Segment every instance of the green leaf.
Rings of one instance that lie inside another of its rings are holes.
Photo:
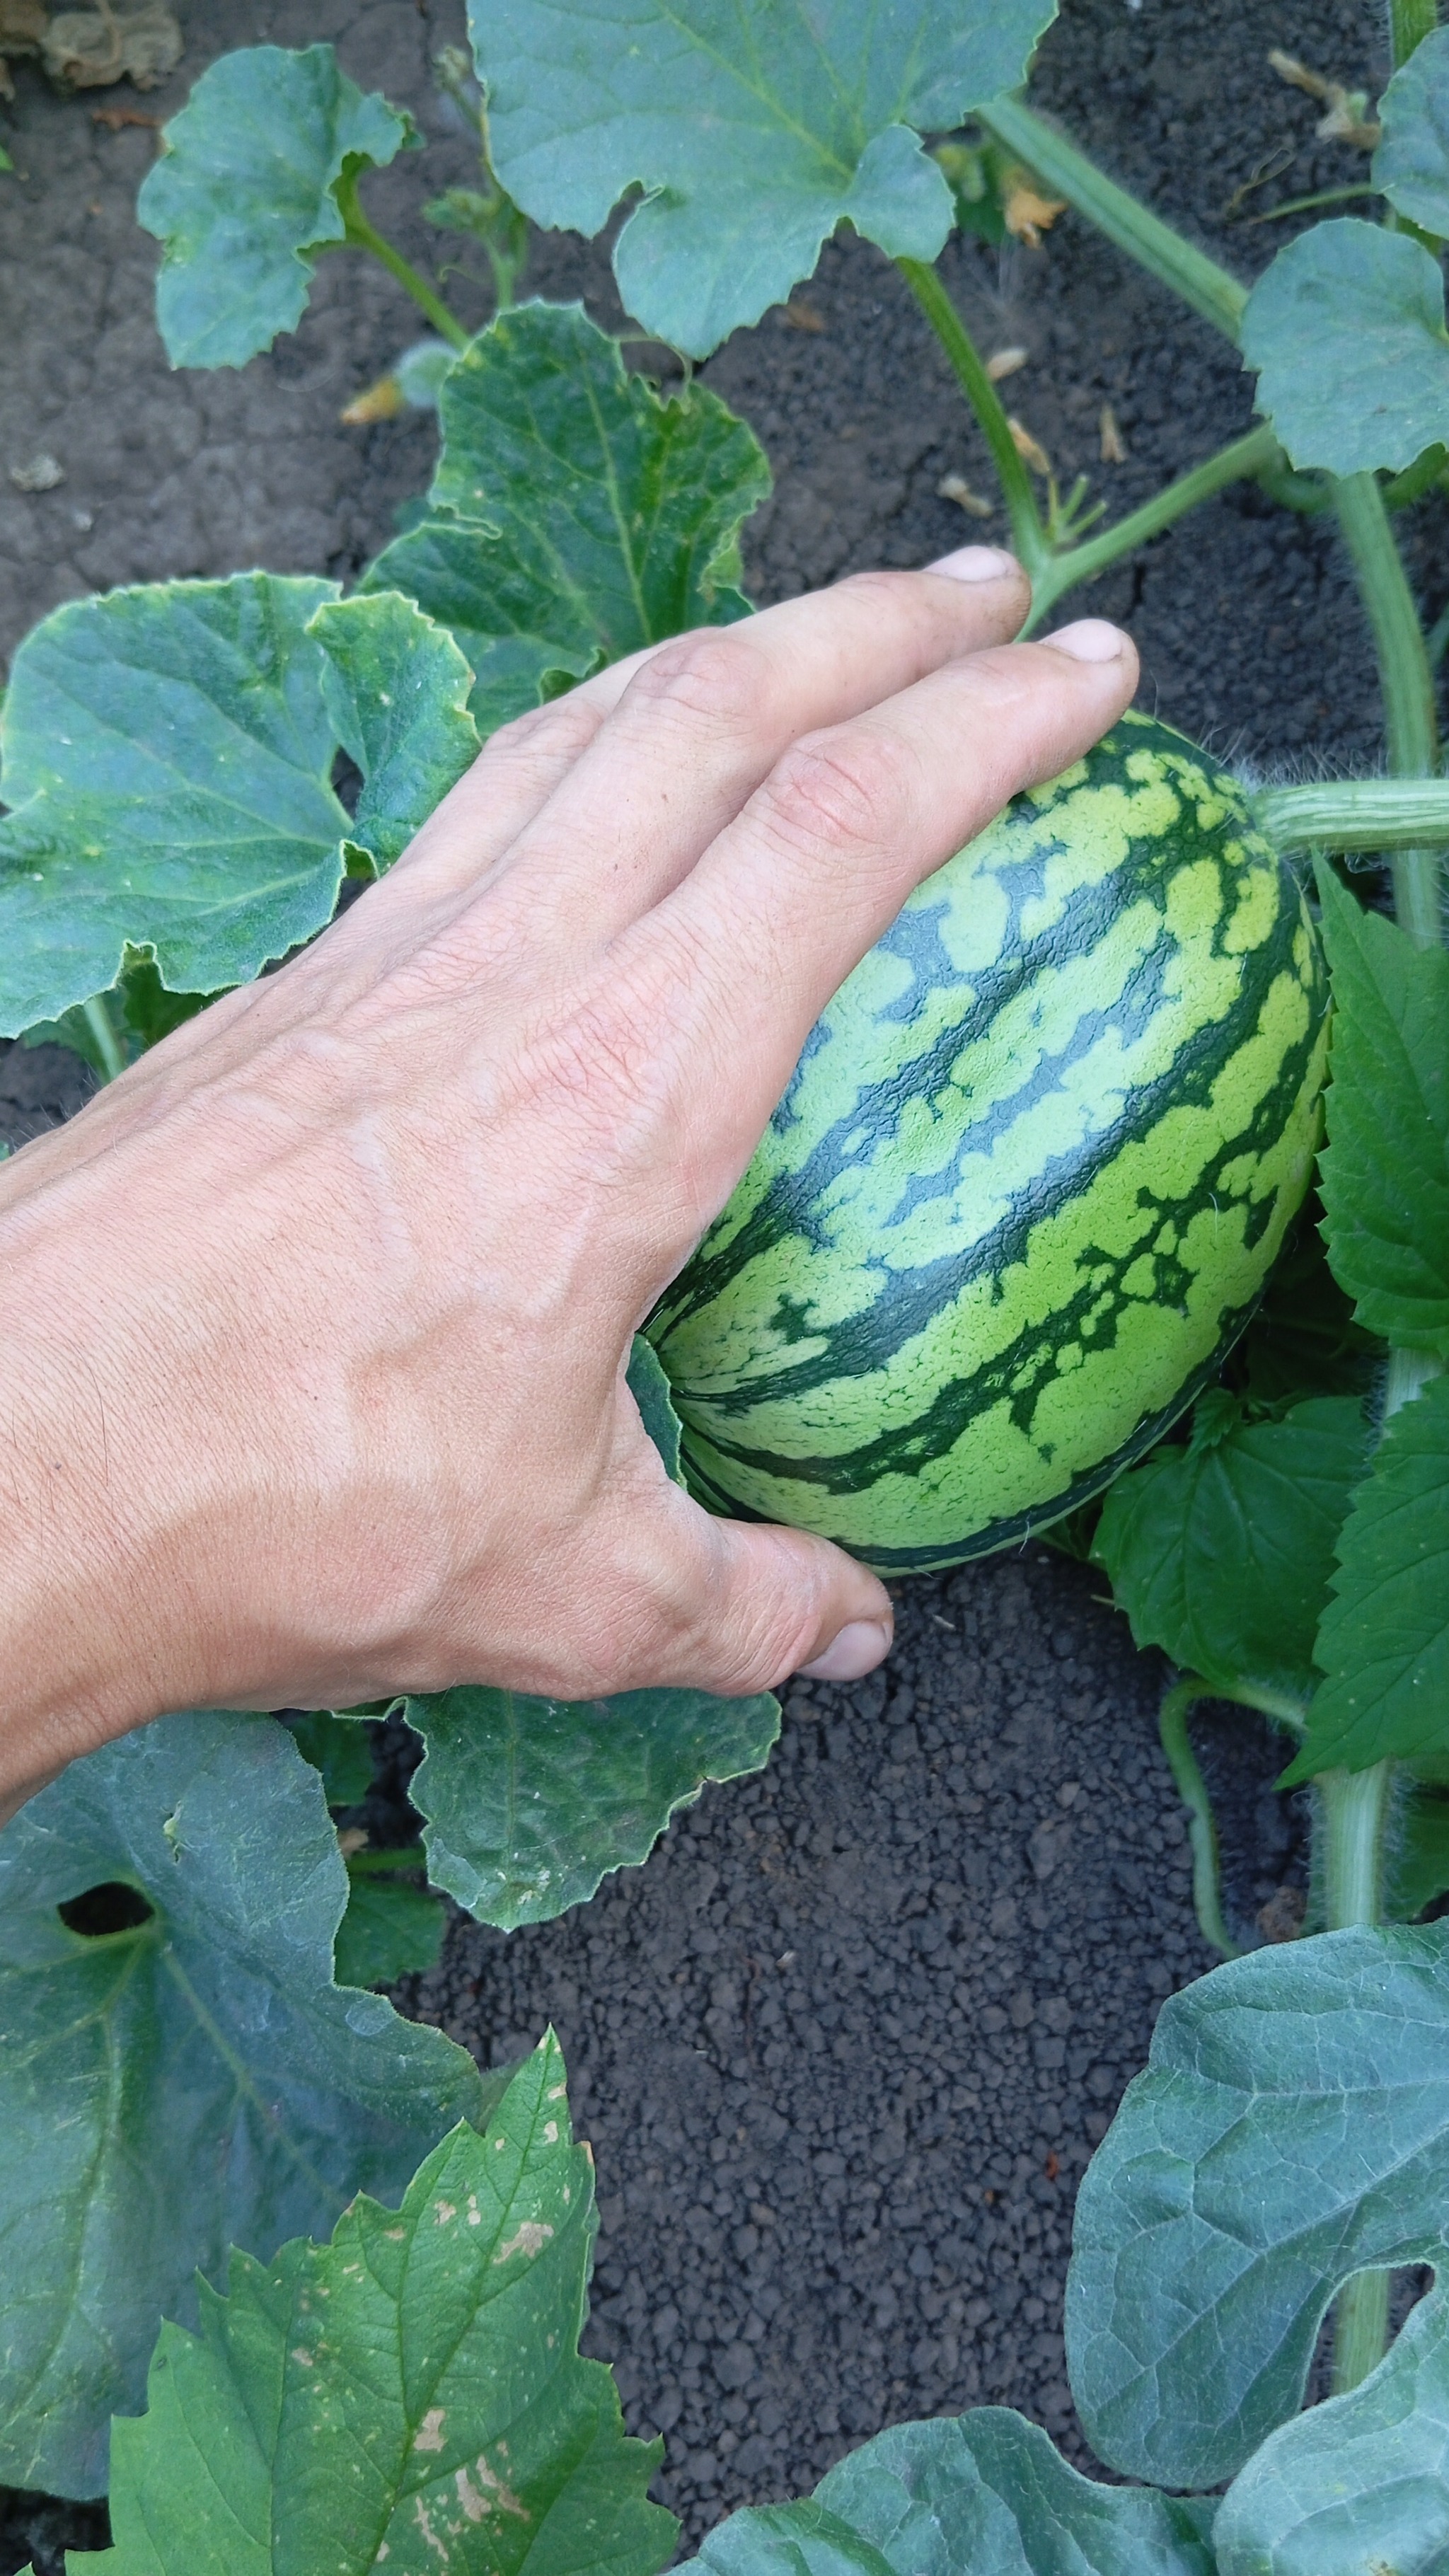
[[[1449,1750],[1449,1378],[1440,1377],[1391,1416],[1346,1520],[1339,1543],[1339,1566],[1314,1651],[1327,1676],[1311,1707],[1303,1746],[1284,1779],[1295,1783],[1332,1767],[1359,1770],[1390,1756],[1407,1757]]]
[[[6,2328],[0,2353],[0,2480],[82,2497],[105,2491],[108,2417],[139,2406],[161,2314],[190,2310],[192,2271],[214,2272],[232,2240],[267,2258],[286,2234],[330,2225],[354,2188],[398,2190],[426,2146],[481,2099],[473,2061],[438,2032],[403,2022],[381,1998],[334,1987],[333,1944],[347,1883],[320,1781],[275,1720],[225,1713],[167,1717],[81,1760],[22,1809],[0,1837],[0,2171]],[[122,1894],[81,1909],[81,1921],[126,1926],[92,1936],[56,1911],[100,1886]]]
[[[1174,2487],[1207,2488],[1235,2474],[1271,2431],[1298,2410],[1320,2324],[1333,2293],[1355,2271],[1436,2259],[1449,2200],[1449,1925],[1358,1928],[1261,1950],[1219,1968],[1163,2005],[1146,2071],[1133,2080],[1079,2191],[1066,2303],[1067,2365],[1079,2414],[1092,2446],[1113,2469]]]
[[[1397,1345],[1449,1354],[1449,956],[1441,949],[1418,950],[1395,923],[1361,908],[1325,868],[1320,873],[1323,936],[1331,967],[1334,1013],[1321,1185],[1330,1261],[1341,1286],[1355,1299],[1358,1322]]]
[[[1446,2453],[1446,2422],[1449,2418],[1449,2334],[1446,2330],[1446,2289],[1440,2285],[1414,2309],[1384,2362],[1353,2392],[1314,2407],[1270,2436],[1224,2497],[1213,2530],[1218,2576],[1392,2576],[1395,2570],[1430,2576],[1449,2562],[1449,2457]]]
[[[1449,235],[1449,28],[1437,27],[1424,36],[1384,90],[1377,109],[1383,135],[1372,160],[1373,180],[1398,211],[1436,236]]]
[[[673,1404],[668,1378],[652,1345],[644,1335],[634,1335],[627,1370],[627,1383],[638,1407],[645,1430],[659,1452],[671,1480],[679,1485],[684,1482],[681,1464],[682,1426]]]
[[[1022,82],[1034,44],[1055,14],[1054,0],[967,0],[945,12],[932,0],[900,0],[884,13],[868,0],[835,0],[814,9],[786,0],[587,0],[561,11],[548,0],[470,0],[469,20],[478,72],[488,94],[490,159],[509,196],[541,226],[598,234],[622,195],[637,183],[647,194],[622,227],[613,253],[622,301],[651,334],[702,358],[739,325],[753,322],[814,269],[823,242],[843,220],[891,255],[935,260],[952,224],[951,192],[916,135],[953,130],[971,108]]]
[[[643,378],[626,372],[618,343],[592,325],[580,307],[532,303],[500,313],[451,367],[438,395],[443,446],[425,520],[389,545],[363,578],[362,590],[400,589],[453,634],[476,675],[472,712],[484,733],[605,663],[700,623],[729,623],[748,612],[739,590],[741,524],[770,492],[769,467],[751,431],[712,394],[694,385],[663,400]]]
[[[324,648],[323,701],[338,740],[365,778],[349,836],[383,870],[399,856],[417,829],[472,763],[482,745],[468,707],[473,674],[452,636],[425,616],[411,600],[385,590],[377,595],[330,602],[314,614],[307,630]]]
[[[762,1767],[779,1732],[780,1706],[769,1694],[728,1701],[692,1689],[648,1689],[573,1704],[480,1686],[408,1701],[406,1716],[427,1741],[428,1754],[410,1784],[410,1796],[429,1823],[424,1838],[430,1878],[477,1918],[503,1928],[549,1919],[592,1895],[607,1872],[642,1863],[677,1808],[692,1802],[707,1781],[726,1781]]]
[[[335,584],[250,573],[222,582],[159,584],[70,603],[53,612],[20,645],[0,721],[1,791],[13,811],[0,822],[0,1035],[60,1013],[115,983],[128,945],[153,949],[162,981],[176,990],[208,991],[247,980],[329,919],[341,878],[340,839],[350,826],[328,783],[336,742],[323,700],[324,653],[305,628]]]
[[[365,1726],[344,1715],[326,1711],[303,1713],[289,1721],[290,1731],[303,1758],[321,1774],[328,1807],[345,1808],[360,1804],[369,1794],[374,1777],[373,1742]]]
[[[1436,262],[1418,241],[1354,217],[1318,223],[1279,251],[1248,297],[1240,336],[1245,365],[1259,372],[1257,408],[1267,415],[1294,465],[1347,475],[1364,470],[1405,468],[1442,435],[1449,406],[1449,335],[1445,335],[1443,280]]]
[[[1093,1554],[1106,1567],[1139,1646],[1159,1646],[1178,1665],[1231,1693],[1246,1688],[1306,1704],[1317,1685],[1313,1642],[1329,1593],[1338,1535],[1371,1446],[1360,1403],[1352,1397],[1324,1397],[1297,1404],[1279,1420],[1235,1424],[1211,1444],[1164,1448],[1118,1481],[1105,1498]]]
[[[561,2056],[550,2033],[496,2098],[485,2136],[460,2126],[424,2162],[395,2212],[360,2194],[325,2245],[290,2242],[266,2265],[234,2253],[225,2296],[203,2292],[198,2337],[167,2325],[153,2361],[145,2416],[116,2425],[111,2550],[69,2554],[72,2576],[364,2576],[385,2561],[391,2576],[583,2576],[656,2576],[678,2527],[645,2493],[663,2448],[626,2439],[609,2369],[577,2355],[594,2224],[591,2161],[570,2139]]]
[[[366,1988],[389,1986],[404,1975],[432,1970],[440,1956],[445,1920],[440,1898],[396,1873],[422,1861],[419,1853],[364,1853],[348,1859],[348,1904],[335,1939],[337,1983]]]
[[[137,220],[166,246],[157,284],[158,325],[172,366],[240,366],[297,323],[306,307],[318,254],[347,235],[336,189],[368,167],[386,165],[414,136],[411,120],[376,94],[364,94],[340,72],[332,46],[319,43],[299,52],[264,44],[225,54],[197,79],[186,106],[163,130],[164,153],[141,186]]]
[[[1330,1269],[1322,1228],[1322,1206],[1315,1192],[1298,1212],[1257,1310],[1230,1360],[1232,1375],[1253,1402],[1274,1407],[1311,1395],[1368,1394],[1383,1358],[1379,1344],[1355,1322],[1352,1303]]]
[[[1208,2540],[1216,2499],[1171,2498],[1140,2489],[1108,2487],[1079,2475],[1063,2461],[1045,2432],[1006,2408],[988,2407],[950,2418],[903,2424],[881,2434],[836,2464],[808,2501],[742,2510],[714,2528],[680,2576],[969,2576],[1131,2576],[1214,2576]]]

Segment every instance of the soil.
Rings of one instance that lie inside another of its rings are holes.
[[[598,2159],[602,2230],[587,2348],[616,2361],[630,2426],[667,2436],[659,2493],[681,2513],[689,2545],[726,2509],[804,2490],[838,2454],[889,2422],[991,2399],[1021,2405],[1087,2464],[1064,2379],[1058,2323],[1074,2186],[1169,1992],[1212,1964],[1193,1919],[1184,1821],[1155,1738],[1161,1667],[1135,1653],[1092,1572],[1039,1548],[902,1590],[898,1642],[886,1674],[850,1689],[792,1688],[779,1751],[757,1781],[709,1792],[648,1863],[557,1924],[505,1938],[456,1918],[439,1972],[398,1998],[496,2063],[557,2022],[568,2054],[575,2116]],[[154,131],[93,121],[115,103],[164,119],[208,60],[240,42],[336,40],[347,71],[414,108],[429,152],[368,182],[368,206],[416,261],[456,246],[417,218],[423,196],[470,177],[469,148],[428,85],[429,53],[462,33],[457,0],[183,0],[186,58],[164,88],[57,100],[22,66],[0,220],[10,360],[0,387],[0,651],[58,601],[110,583],[267,566],[352,576],[427,479],[435,440],[427,416],[348,430],[337,414],[418,332],[394,284],[350,254],[325,260],[301,331],[241,373],[169,374],[151,319],[155,246],[132,221]],[[829,248],[814,281],[704,371],[765,441],[778,490],[746,536],[749,583],[764,602],[873,562],[916,563],[1001,526],[939,496],[945,475],[989,489],[983,447],[896,272],[858,242]],[[1382,75],[1380,12],[1348,0],[1071,0],[1043,47],[1035,97],[1163,215],[1248,275],[1291,229],[1241,220],[1282,198],[1363,175],[1348,148],[1314,142],[1315,107],[1265,68],[1273,44],[1371,92]],[[1270,771],[1361,765],[1379,756],[1372,656],[1333,530],[1237,487],[1061,609],[1122,618],[1143,651],[1143,701],[1223,752]],[[1118,515],[1250,421],[1250,389],[1230,348],[1066,214],[1039,251],[955,241],[943,271],[985,347],[1028,350],[1006,393],[1066,484],[1085,471]],[[1302,1818],[1271,1793],[1280,1748],[1238,1712],[1201,1710],[1199,1741],[1223,1826],[1227,1910],[1241,1939],[1293,1927],[1304,1877]],[[0,1134],[16,1144],[81,1105],[91,1077],[63,1050],[0,1051]],[[0,2574],[100,2539],[95,2510],[14,2498],[0,2520]],[[557,238],[540,243],[528,284],[620,323],[603,249]],[[1431,614],[1444,603],[1440,504],[1418,520],[1411,566]],[[455,274],[448,290],[468,320],[487,314],[482,279]],[[48,453],[65,480],[29,493],[9,478]],[[1101,405],[1110,403],[1128,457],[1101,462]],[[1231,200],[1285,152],[1293,155],[1230,214]]]

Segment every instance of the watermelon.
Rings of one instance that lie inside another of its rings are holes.
[[[1092,1497],[1150,1447],[1204,1386],[1247,1321],[1313,1168],[1327,1037],[1327,973],[1298,882],[1252,826],[1243,792],[1231,776],[1174,729],[1134,712],[1062,777],[1018,797],[986,831],[922,885],[818,1020],[746,1176],[648,1323],[682,1422],[690,1486],[711,1508],[822,1532],[885,1573],[938,1568],[1006,1546]]]

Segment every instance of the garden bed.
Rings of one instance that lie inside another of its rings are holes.
[[[668,2435],[662,2494],[697,2534],[733,2504],[799,2492],[845,2449],[888,2422],[999,2398],[1044,2421],[1077,2459],[1058,2323],[1074,2187],[1167,1993],[1211,1964],[1192,1917],[1185,1827],[1155,1735],[1161,1666],[1136,1654],[1091,1572],[1036,1549],[901,1591],[898,1645],[885,1674],[846,1690],[793,1689],[780,1750],[761,1779],[709,1793],[649,1863],[558,1924],[505,1937],[457,1918],[440,1972],[398,1999],[496,2061],[558,2024],[579,2126],[597,2157],[603,2230],[587,2348],[616,2360],[631,2427]],[[92,123],[95,96],[61,104],[23,75],[0,236],[15,317],[0,407],[0,469],[53,454],[65,480],[31,493],[0,476],[5,646],[59,599],[123,580],[267,566],[348,576],[381,544],[429,469],[427,418],[346,430],[338,411],[415,333],[404,299],[359,261],[331,260],[297,337],[240,374],[170,375],[150,320],[154,247],[130,219],[153,133]],[[917,563],[973,534],[1001,534],[938,493],[946,475],[988,488],[980,440],[902,283],[876,253],[856,243],[830,249],[809,288],[710,362],[706,379],[755,425],[777,471],[777,496],[745,536],[750,588],[767,601],[871,562]],[[1224,223],[1224,207],[1280,144],[1300,147],[1277,187],[1295,194],[1360,174],[1343,147],[1314,146],[1312,104],[1266,70],[1268,46],[1285,45],[1339,78],[1373,83],[1378,20],[1367,8],[1232,6],[1214,16],[1165,1],[1073,0],[1045,47],[1037,99],[1170,218],[1247,272],[1282,236]],[[1328,522],[1294,518],[1235,486],[1081,603],[1128,622],[1144,656],[1144,702],[1216,748],[1270,767],[1327,743],[1346,766],[1375,756],[1380,722],[1368,644]],[[1026,348],[1010,402],[1067,481],[1087,470],[1118,514],[1248,421],[1248,389],[1233,353],[1068,215],[1039,252],[956,242],[942,271],[987,348]],[[428,51],[460,33],[461,8],[212,4],[183,10],[189,52],[164,91],[100,97],[165,117],[206,62],[236,43],[336,38],[346,68],[415,108],[444,183],[467,172],[426,81]],[[1211,1733],[1216,1768],[1244,1754],[1227,1808],[1229,1910],[1242,1937],[1301,1875],[1292,1820],[1271,1795],[1272,1739],[1227,1716]],[[80,1099],[77,1061],[48,1050],[0,1057],[0,1130],[18,1142]],[[529,282],[619,321],[603,253],[562,240],[541,246]],[[391,170],[369,194],[412,257],[436,255],[410,174]],[[1127,461],[1101,463],[1101,406],[1111,405]],[[487,301],[453,281],[470,321]]]

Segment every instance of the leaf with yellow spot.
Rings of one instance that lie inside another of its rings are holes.
[[[399,2576],[568,2576],[606,2567],[610,2576],[653,2576],[672,2552],[676,2524],[646,2497],[662,2448],[626,2439],[610,2371],[577,2353],[595,2224],[590,2161],[562,2113],[561,2053],[552,2034],[495,2089],[486,2133],[461,2123],[422,2164],[396,2213],[359,2194],[325,2245],[294,2239],[267,2265],[234,2251],[225,2296],[202,2286],[200,2335],[165,2326],[151,2368],[147,2413],[114,2426],[111,2551],[69,2554],[70,2576],[353,2576],[382,2564]]]

